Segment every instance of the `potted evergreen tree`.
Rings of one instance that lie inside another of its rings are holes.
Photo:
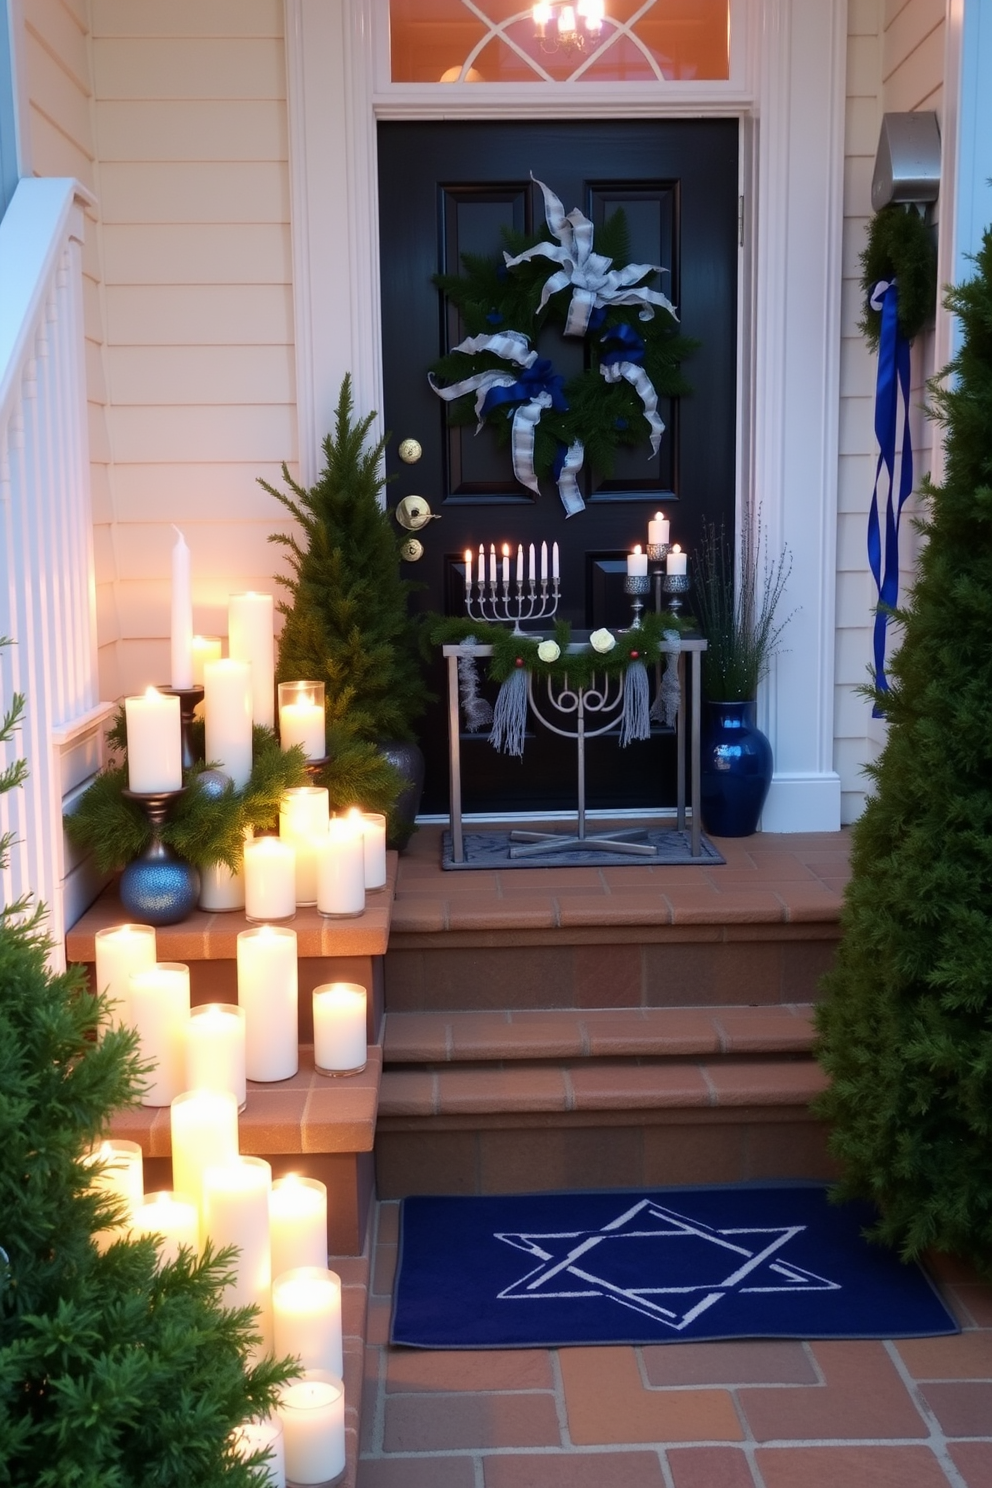
[[[232,1446],[232,1433],[245,1419],[270,1412],[279,1385],[298,1371],[291,1361],[248,1363],[257,1338],[252,1309],[226,1310],[222,1294],[233,1252],[205,1250],[198,1260],[184,1250],[177,1261],[159,1265],[155,1238],[120,1239],[98,1249],[94,1237],[122,1220],[119,1205],[94,1190],[86,1155],[115,1110],[135,1102],[144,1078],[133,1030],[109,1027],[107,999],[90,991],[81,967],[53,974],[40,909],[23,900],[0,908],[0,1477],[14,1488],[99,1488],[260,1488],[270,1480],[258,1453],[244,1461]],[[0,745],[13,737],[24,702],[15,696],[0,725]],[[17,787],[28,773],[22,760],[0,772],[0,794]],[[10,845],[10,834],[0,839],[0,869]]]
[[[753,721],[757,687],[766,674],[787,620],[776,623],[776,613],[791,571],[791,558],[785,552],[774,562],[765,557],[759,576],[757,551],[761,530],[760,517],[753,525],[745,521],[739,568],[735,578],[733,553],[724,528],[708,523],[696,561],[696,605],[700,629],[708,642],[702,661],[705,724],[701,760],[701,809],[704,828],[717,836],[735,837],[751,835],[756,829],[772,778],[773,761],[770,742]]]
[[[832,1082],[818,1109],[832,1124],[832,1147],[843,1166],[842,1194],[868,1196],[880,1207],[877,1236],[913,1258],[930,1246],[968,1256],[989,1275],[992,1269],[992,645],[992,233],[988,230],[976,259],[976,276],[946,294],[963,332],[959,352],[942,377],[929,384],[933,415],[945,428],[943,482],[922,484],[927,513],[918,526],[926,539],[901,621],[902,643],[889,665],[889,689],[874,696],[888,723],[886,747],[868,772],[874,788],[853,831],[852,873],[842,912],[842,937],[819,1012],[819,1057]]]
[[[277,578],[290,595],[278,608],[285,618],[278,651],[277,680],[315,679],[325,681],[328,753],[333,763],[322,782],[331,789],[332,807],[358,803],[367,809],[391,811],[391,842],[402,847],[412,831],[423,780],[423,760],[412,729],[428,698],[422,672],[418,629],[408,610],[409,582],[400,577],[399,541],[379,498],[385,483],[381,461],[387,438],[365,447],[375,412],[354,421],[350,376],[344,376],[332,433],[323,440],[325,467],[314,487],[304,489],[282,467],[289,494],[260,482],[295,518],[300,532],[271,534],[270,540],[286,549],[292,573]]]

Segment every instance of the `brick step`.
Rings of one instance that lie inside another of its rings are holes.
[[[517,1061],[595,1060],[604,1058],[669,1059],[809,1054],[813,1041],[813,1006],[807,1003],[772,1006],[697,1008],[639,1008],[508,1010],[479,1012],[389,1012],[386,1018],[383,1053],[385,1067],[479,1063],[511,1064]]]

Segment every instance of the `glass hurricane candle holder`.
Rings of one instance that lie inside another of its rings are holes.
[[[279,728],[281,749],[287,750],[295,745],[302,745],[307,761],[314,761],[326,757],[325,730],[325,685],[321,680],[282,682],[278,684]]]

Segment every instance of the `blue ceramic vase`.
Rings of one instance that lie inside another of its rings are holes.
[[[154,838],[141,855],[124,869],[119,886],[119,894],[122,905],[133,922],[162,926],[178,923],[186,918],[196,906],[200,887],[200,876],[197,869],[174,854],[169,847]]]
[[[740,837],[754,834],[771,783],[773,763],[770,741],[754,723],[754,702],[707,702],[701,756],[701,812],[704,829],[715,836]]]

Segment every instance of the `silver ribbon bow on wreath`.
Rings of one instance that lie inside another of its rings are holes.
[[[649,274],[665,272],[662,268],[648,264],[631,264],[621,269],[612,268],[612,259],[593,252],[593,223],[577,207],[566,215],[560,199],[542,182],[531,176],[543,193],[547,226],[558,240],[557,244],[542,242],[516,256],[503,253],[507,269],[538,256],[546,257],[562,266],[545,282],[539,306],[542,310],[551,296],[571,284],[573,290],[564,330],[564,335],[582,337],[588,332],[591,312],[613,306],[639,306],[639,318],[643,321],[653,319],[655,306],[663,307],[677,319],[674,306],[662,293],[638,286],[638,282]]]
[[[562,379],[554,374],[550,362],[539,360],[537,351],[530,348],[529,339],[520,332],[509,332],[469,337],[452,349],[469,356],[488,352],[521,368],[519,372],[492,369],[475,374],[453,385],[441,388],[429,374],[430,387],[439,397],[449,402],[469,393],[475,392],[476,434],[482,427],[486,416],[494,407],[515,405],[512,417],[511,452],[514,475],[527,488],[539,495],[539,484],[534,465],[535,428],[545,409],[566,407],[561,391]],[[580,439],[567,448],[557,479],[558,491],[568,517],[582,510],[585,504],[578,487],[577,477],[584,460],[584,446]]]

